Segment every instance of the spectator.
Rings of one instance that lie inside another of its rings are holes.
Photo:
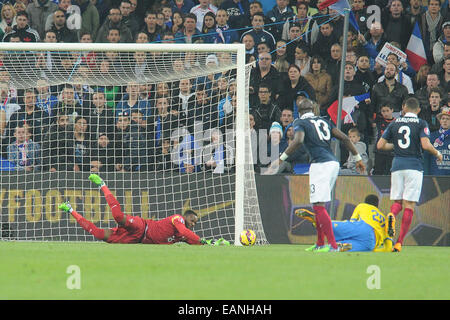
[[[246,34],[241,38],[241,42],[244,44],[246,51],[246,55],[251,55],[255,57],[256,57],[257,53],[255,49],[255,44],[254,37],[250,34]]]
[[[9,138],[12,138],[14,134],[14,129],[21,123],[26,123],[29,125],[29,129],[34,141],[40,143],[42,139],[42,134],[48,130],[49,118],[46,114],[36,107],[36,94],[34,89],[25,89],[23,101],[24,99],[23,107],[12,114],[8,123],[8,134],[6,135],[9,140],[8,144],[12,142]]]
[[[92,39],[96,39],[98,30],[100,25],[100,16],[98,11],[95,5],[89,0],[74,0],[75,4],[80,8],[81,16],[81,28],[79,31],[80,35],[84,33],[88,33],[91,35]],[[64,1],[66,0],[62,0],[59,2]]]
[[[192,8],[195,5],[193,1],[191,0],[172,0],[171,3],[173,12],[181,12],[185,14],[189,13]]]
[[[49,0],[33,0],[27,7],[26,11],[29,21],[27,21],[32,29],[36,30],[39,36],[38,39],[44,37],[46,20],[48,16],[58,9],[58,5]]]
[[[78,42],[78,38],[77,34],[73,31],[68,29],[66,25],[66,19],[64,11],[63,11],[59,9],[53,13],[53,22],[49,30],[54,32],[56,36],[57,42],[67,42],[71,43]]]
[[[421,108],[421,112],[419,113],[419,117],[427,121],[429,128],[431,132],[435,131],[439,129],[439,121],[437,117],[441,110],[442,106],[442,91],[438,88],[432,88],[428,94],[428,102],[425,108]]]
[[[301,75],[304,76],[308,73],[310,72],[310,67],[311,59],[309,55],[309,49],[307,45],[300,43],[299,43],[295,49],[295,51],[294,58],[295,56],[294,64],[296,64],[301,70]]]
[[[13,5],[9,3],[4,3],[1,9],[1,15],[0,13],[1,18],[0,27],[0,37],[3,38],[4,34],[11,32],[16,24],[16,10],[15,10]]]
[[[412,30],[409,19],[407,17],[404,13],[403,5],[401,0],[392,0],[388,6],[382,12],[381,19],[381,23],[385,31],[386,39],[389,43],[395,41],[401,45],[401,50],[405,51],[408,42],[411,35]]]
[[[74,171],[89,171],[90,167],[89,151],[90,143],[90,137],[88,129],[89,128],[87,119],[81,116],[77,116],[74,121],[74,131],[73,135],[74,139]]]
[[[91,143],[89,152],[90,156],[90,172],[114,172],[114,145],[107,133],[97,133],[97,139]]]
[[[37,93],[36,102],[36,106],[50,118],[52,122],[57,113],[58,98],[51,94],[49,83],[46,79],[39,79],[36,83],[36,89]]]
[[[277,70],[279,72],[282,74],[288,73],[287,72],[289,66],[289,62],[287,60],[287,52],[286,48],[287,42],[284,40],[278,40],[276,44],[276,48],[273,65]]]
[[[434,62],[435,64],[439,63],[443,61],[445,57],[445,46],[449,47],[450,45],[450,21],[447,21],[442,24],[442,34],[438,39],[434,45],[433,48],[433,56]],[[448,51],[450,48],[447,48]]]
[[[288,40],[286,40],[287,44],[286,45],[286,59],[290,65],[291,64],[294,63],[295,59],[295,51],[298,45],[299,46],[300,45],[306,47],[309,45],[301,38],[301,28],[299,24],[297,23],[291,23],[289,27]]]
[[[203,41],[201,36],[202,35],[201,31],[196,28],[196,26],[197,18],[195,14],[190,13],[185,16],[183,25],[183,29],[179,30],[175,35],[175,39],[177,43],[194,43],[199,41]]]
[[[297,2],[297,10],[296,14],[289,17],[283,25],[281,36],[282,39],[287,40],[289,35],[289,30],[294,23],[296,25],[301,29],[297,38],[302,40],[306,43],[311,44],[310,34],[310,30],[312,27],[312,20],[308,16],[308,5],[304,2]]]
[[[269,164],[275,161],[284,151],[288,146],[287,140],[283,138],[283,129],[281,125],[277,122],[273,122],[270,127],[268,139],[267,155],[270,160]]]
[[[156,112],[150,118],[148,122],[150,132],[154,132],[155,138],[155,146],[161,146],[163,136],[164,138],[171,135],[172,131],[176,129],[178,124],[178,117],[176,113],[170,111],[171,106],[170,106],[168,96],[160,95],[156,97],[155,105],[156,107]]]
[[[264,15],[261,13],[255,13],[252,17],[251,19],[252,29],[249,30],[243,33],[241,37],[241,41],[246,34],[250,34],[252,35],[255,42],[255,46],[262,42],[266,42],[272,50],[275,48],[275,43],[276,43],[275,39],[271,33],[265,30],[264,29]]]
[[[15,165],[16,170],[21,171],[31,172],[40,170],[40,153],[41,149],[39,143],[33,141],[31,132],[30,132],[28,124],[24,123],[19,123],[17,127],[15,127],[14,131],[14,135],[15,141],[10,144],[7,148],[8,160]]]
[[[1,81],[0,86],[0,100],[3,101],[0,106],[0,133],[2,137],[6,134],[5,130],[7,127],[9,121],[12,114],[17,111],[20,110],[20,106],[16,103],[11,102],[9,91],[9,87],[7,83]]]
[[[327,61],[326,59],[327,64],[326,69],[328,74],[330,74],[332,81],[334,85],[339,83],[340,68],[342,56],[342,46],[338,43],[336,43],[331,46],[329,57]]]
[[[401,66],[398,56],[394,53],[389,53],[387,57],[387,61],[390,63],[394,64],[396,66],[397,72],[395,78],[398,82],[402,84],[408,89],[408,93],[410,94],[414,94],[413,83],[410,77],[406,74],[404,70],[405,68],[405,61]],[[380,82],[384,80],[384,76],[382,76],[378,78],[378,82]]]
[[[28,25],[28,14],[23,11],[17,13],[16,18],[16,24],[9,33],[5,34],[2,41],[5,42],[10,42],[12,38],[18,37],[20,42],[39,42],[40,38],[39,33]]]
[[[281,124],[283,128],[283,132],[286,133],[288,126],[293,123],[294,120],[293,111],[291,108],[287,107],[281,110],[280,123]]]
[[[431,90],[435,88],[440,88],[440,83],[438,75],[434,73],[428,73],[426,80],[426,85],[424,86],[415,93],[415,97],[419,100],[421,111],[419,114],[419,118],[421,114],[421,113],[428,109],[429,109],[429,103],[428,101]]]
[[[419,91],[422,87],[426,86],[427,78],[428,75],[430,71],[430,65],[426,64],[425,64],[421,66],[416,74],[416,76],[412,79],[413,83],[413,87],[415,92]]]
[[[330,23],[325,23],[320,26],[320,32],[317,37],[317,41],[313,43],[312,48],[312,55],[317,55],[321,57],[324,61],[328,61],[330,57],[331,48],[333,44],[338,43],[338,39],[335,35],[333,31],[333,25]]]
[[[239,29],[245,27],[250,16],[250,5],[248,0],[225,0],[220,4],[219,8],[227,11],[229,18],[229,24],[232,29]]]
[[[420,22],[421,16],[426,10],[424,6],[422,6],[422,0],[409,0],[409,4],[411,4],[407,7],[406,8],[405,13],[410,23],[411,31],[414,27],[416,22]]]
[[[228,13],[226,10],[222,9],[218,9],[216,15],[217,28],[216,31],[217,33],[214,40],[214,43],[232,43],[239,42],[239,36],[236,30],[231,29],[231,28],[228,23],[229,18]]]
[[[204,17],[205,17],[206,13],[210,12],[214,14],[214,17],[218,9],[217,7],[211,4],[209,0],[198,0],[199,4],[191,8],[190,13],[191,13],[195,14],[197,18],[196,27],[198,30],[202,30]]]
[[[175,11],[172,15],[172,26],[171,30],[173,34],[175,34],[179,31],[183,29],[184,23],[184,16],[181,12]]]
[[[295,65],[291,64],[288,70],[288,80],[284,80],[280,92],[277,102],[278,106],[283,109],[286,107],[291,108],[291,110],[294,110],[293,106],[295,103],[295,98],[298,92],[302,91],[308,95],[308,98],[314,101],[316,100],[315,91],[305,78],[301,76],[301,71],[299,67]],[[293,117],[297,116],[295,113]]]
[[[217,104],[214,103],[212,98],[208,96],[205,84],[201,84],[196,86],[195,97],[195,117],[194,121],[202,125],[203,132],[210,129],[217,128],[218,126],[218,109]]]
[[[364,54],[357,59],[356,67],[357,67],[355,75],[355,79],[360,82],[365,87],[366,91],[369,91],[377,81],[375,78],[374,74],[371,72],[370,67],[370,60],[368,55]]]
[[[216,25],[215,14],[212,12],[207,12],[203,17],[203,23],[201,29],[198,29],[204,34],[203,38],[205,43],[214,43],[215,39],[218,34],[216,31]]]
[[[448,157],[449,152],[450,148],[450,108],[446,107],[436,116],[440,123],[439,129],[431,133],[430,140],[434,147],[443,154],[445,154],[444,160],[441,162],[437,162],[429,153],[425,153],[425,157],[424,174],[436,176],[437,175],[450,176],[450,165]]]
[[[212,173],[228,173],[231,169],[234,162],[234,153],[233,148],[226,143],[223,142],[222,134],[220,130],[216,128],[210,131],[210,143],[203,147],[202,152],[203,171],[212,171]]]
[[[130,30],[134,38],[138,32],[140,28],[140,23],[136,15],[131,13],[132,3],[128,0],[123,0],[120,2],[120,6],[119,8],[122,15],[122,21]]]
[[[162,40],[162,35],[163,31],[161,27],[157,24],[157,13],[154,11],[148,11],[145,15],[145,20],[144,18],[145,25],[143,29],[142,28],[142,32],[146,33],[146,34],[148,38],[148,42],[158,42]]]
[[[367,22],[368,19],[370,15],[367,12],[366,1],[364,0],[354,0],[351,5],[352,7],[352,11],[354,15],[358,25],[360,33],[364,34],[368,31]]]
[[[271,65],[272,59],[271,54],[264,52],[259,55],[258,66],[252,69],[250,75],[249,97],[250,105],[254,104],[257,99],[258,90],[259,86],[263,82],[271,86],[271,90],[274,100],[277,99],[280,92],[280,88],[279,85],[281,78],[280,74],[275,67]]]
[[[258,93],[259,103],[252,106],[250,111],[253,115],[256,125],[255,130],[264,129],[269,130],[272,123],[279,121],[281,115],[281,111],[277,105],[273,102],[271,86],[263,82],[258,89]]]
[[[94,137],[99,137],[99,133],[104,133],[110,135],[114,132],[114,123],[115,115],[113,110],[107,107],[106,102],[105,93],[100,90],[96,90],[92,95],[92,103],[86,113],[86,117],[89,121],[90,134]]]
[[[276,40],[280,40],[282,37],[283,27],[286,21],[294,17],[294,13],[289,5],[289,0],[276,0],[276,4],[266,15],[267,19],[269,20],[272,25],[269,30],[275,38]]]
[[[81,105],[75,100],[75,92],[73,86],[69,84],[67,84],[62,88],[57,107],[57,113],[62,113],[73,116],[69,120],[72,124],[76,117],[83,115],[83,109]]]
[[[44,29],[45,31],[50,30],[51,27],[54,21],[53,22],[54,15],[54,11],[58,10],[62,10],[66,16],[67,19],[69,16],[68,10],[71,5],[71,0],[61,0],[57,2],[58,8],[49,14],[46,18],[45,27]]]
[[[374,121],[372,126],[376,131],[376,141],[379,140],[390,123],[394,121],[395,119],[393,115],[394,109],[392,105],[387,103],[381,105],[380,109],[380,113],[377,113]],[[386,151],[379,149],[375,148],[375,153],[374,164],[372,172],[373,175],[390,175],[390,172],[394,155],[392,150],[390,151]]]
[[[74,148],[73,127],[70,123],[69,119],[69,115],[63,113],[59,113],[54,124],[50,128],[43,140],[43,170],[49,170],[50,172],[63,171],[70,171],[74,170]]]
[[[358,34],[358,40],[363,46],[369,56],[370,60],[370,69],[373,70],[375,65],[375,60],[379,53],[383,47],[387,40],[385,36],[383,27],[380,22],[373,22],[370,27],[369,34],[367,37],[362,34]]]
[[[201,171],[201,151],[200,147],[197,142],[187,129],[183,128],[179,128],[172,133],[171,138],[171,158],[174,169],[181,173],[190,173],[197,172]]]
[[[188,130],[193,134],[193,124],[195,112],[195,92],[193,92],[193,87],[192,83],[190,79],[185,78],[179,81],[179,91],[178,95],[174,96],[172,100],[172,111],[176,111],[181,125],[183,126],[187,126]]]
[[[397,67],[391,63],[387,63],[384,73],[385,79],[381,82],[376,83],[373,87],[371,93],[371,107],[372,113],[379,113],[382,105],[389,104],[394,107],[394,117],[396,117],[400,114],[401,108],[403,102],[408,96],[408,89],[403,85],[398,82],[395,78],[397,71]]]
[[[111,8],[109,11],[109,15],[105,21],[98,30],[96,38],[96,43],[103,43],[108,42],[107,37],[111,28],[119,29],[120,33],[120,42],[130,43],[133,42],[133,36],[130,30],[122,21],[122,16],[119,8]]]
[[[137,109],[143,112],[145,119],[151,115],[151,106],[148,100],[139,100],[139,84],[133,81],[127,84],[125,94],[120,102],[118,102],[115,108],[115,114],[117,119],[118,114],[126,111],[130,116],[132,111]]]
[[[423,41],[423,43],[429,64],[433,62],[433,55],[432,50],[439,37],[445,17],[441,15],[440,10],[440,5],[441,5],[439,0],[429,0],[428,7],[427,11],[421,15],[421,20],[419,26]]]
[[[438,73],[439,77],[440,85],[443,89],[443,92],[450,92],[450,56],[449,56],[445,58],[442,68],[442,70]]]
[[[316,100],[319,105],[320,113],[322,116],[326,115],[326,111],[330,97],[332,86],[331,76],[326,72],[323,59],[319,55],[311,57],[310,68],[310,72],[305,75],[305,78],[309,83],[314,90],[316,95]]]
[[[138,125],[132,121],[131,123],[130,114],[126,111],[119,113],[117,119],[114,138],[115,146],[115,167],[116,171],[127,172],[139,171],[145,169],[146,163],[146,145],[145,134],[141,132]]]
[[[368,162],[367,147],[365,143],[361,141],[361,134],[357,128],[351,128],[348,132],[348,136],[351,141],[355,147],[361,157],[364,164],[367,169]],[[349,154],[347,160],[344,164],[345,168],[340,170],[339,174],[348,175],[352,175],[367,174],[367,172],[361,173],[356,170],[356,162],[353,155]]]

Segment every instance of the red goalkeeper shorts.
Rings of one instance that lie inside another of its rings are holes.
[[[111,243],[140,243],[144,235],[146,225],[144,220],[140,217],[136,216],[128,216],[127,214],[125,226],[121,227],[112,228],[113,232],[109,237],[106,242]]]

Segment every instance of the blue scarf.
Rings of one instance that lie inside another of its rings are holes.
[[[434,147],[443,146],[444,144],[445,139],[450,135],[450,129],[447,129],[445,132],[444,129],[440,128],[439,131],[440,135],[434,142]]]

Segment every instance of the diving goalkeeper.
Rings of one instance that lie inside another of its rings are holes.
[[[119,226],[111,229],[102,229],[97,227],[91,222],[87,220],[73,209],[68,201],[62,204],[58,207],[66,212],[71,213],[81,227],[91,234],[97,239],[110,243],[133,243],[156,244],[172,244],[178,242],[185,242],[192,245],[202,245],[206,244],[227,245],[231,244],[226,240],[221,238],[214,243],[210,240],[206,240],[200,237],[192,231],[198,220],[196,212],[192,210],[186,210],[183,215],[175,214],[161,220],[144,219],[138,216],[125,215],[122,211],[119,203],[108,188],[102,179],[97,174],[91,174],[88,179],[100,187],[112,212],[113,217]]]
[[[364,203],[360,203],[354,210],[352,215],[349,221],[332,221],[332,226],[336,241],[344,243],[351,243],[351,248],[349,251],[364,251],[387,252],[392,252],[393,249],[392,240],[395,234],[395,217],[391,212],[385,217],[378,208],[379,198],[373,194],[366,197]],[[314,213],[304,209],[296,209],[295,214],[299,217],[308,220],[315,226],[315,220]],[[314,246],[305,250],[309,251],[314,251]]]

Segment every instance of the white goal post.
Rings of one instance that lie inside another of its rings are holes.
[[[115,226],[101,193],[86,180],[90,172],[98,172],[115,191],[126,213],[151,218],[163,218],[189,207],[200,212],[200,221],[194,231],[205,237],[223,237],[239,245],[240,232],[248,228],[256,231],[258,244],[267,244],[259,209],[255,179],[248,117],[248,90],[250,67],[245,65],[245,48],[243,44],[173,44],[39,43],[0,43],[0,87],[4,88],[0,96],[5,116],[2,126],[2,156],[8,168],[1,171],[2,192],[1,199],[0,239],[35,240],[64,240],[91,241],[95,239],[77,226],[73,219],[57,211],[57,201],[71,199],[78,211],[105,228]],[[111,154],[100,159],[99,154],[104,151],[100,141],[105,135],[111,145]],[[34,111],[26,108],[36,99]],[[65,115],[68,125],[60,125]],[[31,144],[37,148],[34,153],[30,152]],[[217,131],[220,138],[212,139]],[[234,216],[230,222],[229,209]]]

